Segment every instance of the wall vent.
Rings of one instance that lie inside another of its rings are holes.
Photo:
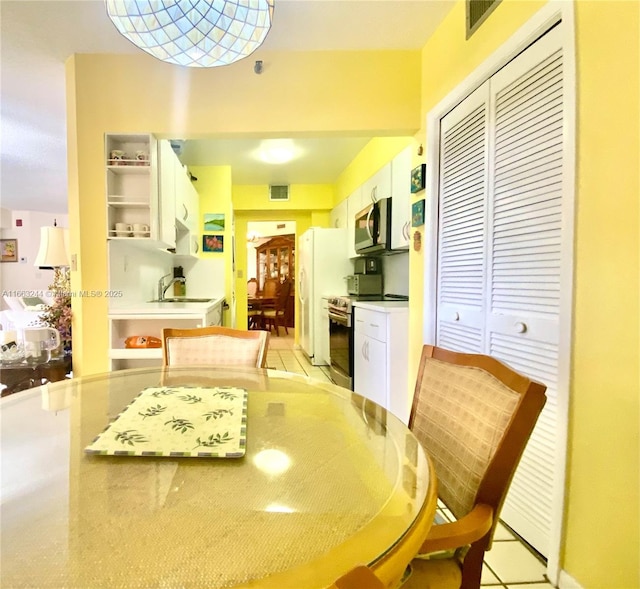
[[[469,39],[472,34],[476,31],[489,15],[496,7],[499,4],[500,0],[466,0],[466,38]]]
[[[289,185],[270,185],[269,190],[269,201],[289,201]]]

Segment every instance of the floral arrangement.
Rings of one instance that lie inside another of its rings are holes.
[[[49,326],[58,330],[60,334],[60,338],[65,352],[71,352],[71,327],[72,315],[71,306],[70,275],[68,269],[64,268],[54,268],[54,281],[48,288],[53,294],[53,300],[52,304],[47,306],[41,317],[44,322]]]

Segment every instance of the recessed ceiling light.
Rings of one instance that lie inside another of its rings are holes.
[[[272,164],[281,164],[289,162],[298,155],[298,151],[292,139],[269,139],[261,142],[260,146],[257,151],[258,159],[264,162]]]

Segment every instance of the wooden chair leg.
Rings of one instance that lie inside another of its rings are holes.
[[[470,548],[464,558],[464,562],[462,568],[462,572],[461,589],[478,589],[480,586],[483,563],[487,541],[482,539],[475,543],[472,543]]]

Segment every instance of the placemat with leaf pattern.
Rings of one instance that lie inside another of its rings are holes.
[[[92,443],[84,449],[86,453],[105,455],[188,457],[240,457],[245,454],[246,442],[247,390],[231,387],[152,387],[144,389]]]

